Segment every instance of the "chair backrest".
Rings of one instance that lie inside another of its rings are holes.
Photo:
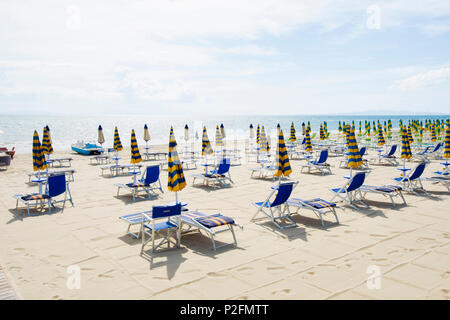
[[[325,149],[321,151],[319,158],[317,162],[319,164],[325,163],[327,161],[328,157],[328,149]]]
[[[361,147],[360,152],[360,156],[363,157],[366,152],[366,147]]]
[[[66,192],[66,179],[65,174],[59,174],[57,175],[52,175],[48,177],[48,195],[51,197],[55,197]]]
[[[416,166],[416,167],[412,173],[409,177],[409,180],[414,180],[420,178],[424,171],[425,167],[426,166],[424,162]]]
[[[144,183],[148,185],[149,184],[154,183],[159,180],[160,170],[160,166],[158,165],[154,165],[152,166],[148,166],[146,169]]]
[[[277,191],[277,194],[274,200],[271,204],[271,207],[273,207],[281,205],[286,202],[289,198],[292,192],[294,185],[295,184],[291,182],[289,183],[283,183],[279,184]]]
[[[229,172],[230,167],[230,163],[229,159],[225,158],[224,157],[219,166],[217,170],[217,174],[224,174]]]
[[[389,151],[389,152],[385,155],[389,157],[394,155],[397,149],[397,145],[395,144],[393,145],[391,145],[391,147]]]
[[[181,205],[182,204],[178,203],[174,205],[160,206],[153,206],[152,211],[152,218],[155,219],[169,217],[174,216],[181,215]]]
[[[434,152],[432,153],[436,152],[441,148],[442,144],[442,143],[439,142],[439,144],[438,142],[432,152]]]
[[[364,172],[360,172],[355,174],[349,183],[348,187],[347,187],[346,191],[349,192],[353,191],[357,189],[363,185],[366,175],[366,173]]]
[[[304,145],[306,141],[306,138],[304,137],[301,143],[301,145]]]
[[[430,146],[428,146],[421,152],[418,153],[422,155],[423,155],[429,152]]]

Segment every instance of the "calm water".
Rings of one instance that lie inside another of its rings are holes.
[[[216,125],[224,124],[228,142],[230,140],[248,138],[250,122],[256,128],[258,123],[265,126],[266,132],[275,137],[276,133],[276,126],[279,122],[286,136],[288,135],[291,122],[294,122],[297,132],[301,132],[301,123],[310,121],[313,132],[319,131],[320,122],[327,121],[329,131],[337,131],[339,121],[350,122],[354,120],[357,129],[360,120],[364,124],[364,120],[377,121],[383,122],[391,119],[394,129],[398,127],[399,118],[405,121],[412,119],[424,120],[429,119],[446,119],[450,116],[428,116],[424,115],[418,116],[354,116],[350,115],[342,116],[240,116],[230,117],[219,117],[191,118],[157,117],[145,115],[136,115],[126,116],[122,115],[94,116],[52,116],[2,115],[0,119],[0,146],[16,147],[17,153],[27,153],[32,151],[32,138],[34,130],[38,130],[41,140],[43,127],[49,124],[54,151],[63,151],[70,150],[70,145],[78,140],[91,141],[96,141],[98,125],[102,125],[105,138],[105,147],[112,147],[114,131],[114,126],[118,127],[122,143],[126,147],[130,145],[130,139],[131,129],[135,129],[139,145],[144,145],[143,136],[144,123],[148,125],[151,138],[150,144],[164,144],[168,142],[170,126],[173,125],[178,143],[183,141],[185,124],[189,125],[191,138],[195,140],[196,131],[201,142],[202,128],[204,124],[207,128],[210,140],[214,140]]]

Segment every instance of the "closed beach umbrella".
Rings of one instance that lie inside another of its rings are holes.
[[[308,152],[312,152],[312,148],[310,135],[310,131],[308,130],[306,130],[305,139],[305,150]]]
[[[268,152],[270,151],[270,147],[267,135],[266,135],[264,126],[261,127],[260,137],[261,135],[260,142],[260,148],[264,151]]]
[[[320,140],[324,140],[325,139],[325,135],[324,133],[322,124],[320,124],[319,134]]]
[[[143,138],[146,143],[151,140],[150,133],[149,135],[149,130],[147,124],[145,124],[144,127],[144,136]]]
[[[308,121],[307,128],[308,131],[311,132],[311,126],[310,121]]]
[[[436,137],[436,132],[434,122],[431,126],[431,141],[434,142],[437,140]]]
[[[278,139],[277,160],[277,169],[274,174],[274,176],[281,178],[282,175],[287,176],[289,176],[292,172],[292,171],[289,160],[282,130],[279,130],[278,135]]]
[[[342,128],[340,120],[338,124],[338,130],[340,134],[342,132]]]
[[[227,138],[226,137],[225,129],[223,123],[220,125],[220,130],[222,138],[223,139]]]
[[[306,129],[305,124],[306,123],[302,122],[302,135],[305,135],[306,133]]]
[[[255,136],[254,128],[252,124],[250,124],[249,131],[249,135],[250,139],[253,139]]]
[[[444,146],[444,158],[449,159],[450,159],[450,125],[447,125],[445,137]],[[447,162],[449,160],[446,160],[446,164]]]
[[[261,141],[260,129],[260,125],[258,124],[256,132],[256,142],[258,147],[258,149]]]
[[[223,140],[221,130],[220,131],[219,126],[216,126],[216,130],[215,141],[216,147],[222,147],[223,145]]]
[[[383,131],[381,125],[382,124],[378,124],[378,143],[376,143],[380,146],[386,145],[385,144],[385,140],[383,135]]]
[[[290,130],[290,134],[289,141],[294,142],[297,140],[296,136],[296,132],[293,121],[291,124]]]
[[[98,143],[102,145],[105,141],[104,135],[103,132],[102,127],[103,126],[99,125],[98,130]]]
[[[407,132],[405,127],[403,127],[402,132],[402,145],[401,154],[400,158],[405,160],[403,162],[403,166],[405,169],[405,163],[406,159],[410,159],[412,156]]]
[[[189,140],[189,128],[187,124],[186,123],[184,130],[184,140],[187,141]]]
[[[176,203],[178,203],[178,199],[177,192],[180,191],[186,187],[186,183],[182,167],[177,151],[176,147],[177,145],[173,131],[173,127],[171,127],[170,134],[169,142],[168,163],[168,190],[174,192],[176,196]]]
[[[138,146],[134,129],[132,129],[131,136],[131,158],[130,163],[133,164],[137,164],[141,162],[142,160],[142,158],[140,154]]]
[[[407,134],[408,134],[408,138],[410,145],[414,142],[414,140],[412,136],[411,127],[412,126],[408,125],[408,129]]]
[[[117,127],[115,127],[114,137],[114,141],[113,148],[115,151],[120,151],[124,148],[123,147],[121,143]]]
[[[52,144],[50,134],[50,130],[48,126],[45,126],[43,130],[42,150],[44,154],[45,154],[49,155],[53,153],[54,149],[53,151]]]
[[[39,171],[48,168],[42,148],[37,131],[36,130],[34,131],[33,140],[32,154],[33,162],[33,171]]]
[[[350,168],[350,177],[352,174],[352,169],[360,167],[362,164],[362,160],[361,156],[356,140],[354,129],[353,127],[349,128],[348,129],[347,137],[348,159],[348,165]]]
[[[202,156],[206,156],[214,153],[212,148],[207,134],[206,127],[203,128],[202,143]]]

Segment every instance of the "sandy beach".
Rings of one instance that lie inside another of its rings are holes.
[[[368,195],[370,209],[357,210],[347,207],[337,210],[341,224],[335,224],[332,216],[326,216],[330,226],[322,227],[318,218],[310,211],[302,210],[292,218],[299,224],[296,228],[280,230],[266,218],[252,223],[251,218],[256,211],[251,201],[264,201],[275,181],[250,178],[249,168],[256,166],[254,162],[231,167],[233,186],[219,189],[192,186],[191,174],[203,170],[184,170],[188,186],[178,194],[180,200],[188,202],[188,207],[207,213],[221,212],[243,225],[243,230],[236,228],[238,244],[213,251],[210,240],[205,235],[194,233],[182,237],[180,248],[154,254],[151,260],[140,256],[141,242],[126,234],[126,224],[118,218],[125,214],[150,210],[153,205],[162,205],[175,200],[175,194],[167,191],[167,171],[162,171],[161,180],[165,192],[158,199],[133,201],[130,195],[116,196],[117,189],[113,184],[131,181],[129,176],[113,177],[102,177],[98,166],[90,164],[89,157],[69,152],[55,152],[52,157],[73,157],[72,168],[76,170],[74,182],[70,183],[74,207],[67,203],[64,211],[56,209],[52,215],[44,214],[28,217],[24,208],[15,209],[14,193],[37,192],[37,186],[29,184],[26,174],[32,170],[31,154],[17,154],[8,170],[0,172],[0,264],[10,275],[17,290],[24,299],[448,299],[450,287],[450,196],[444,186],[424,182],[424,186],[430,193],[430,197],[405,193],[407,204],[392,208],[390,201],[381,196]],[[333,174],[324,176],[300,173],[300,165],[305,161],[291,160],[292,172],[289,181],[300,181],[292,195],[306,199],[320,197],[329,201],[333,195],[329,188],[342,186],[349,171],[338,167],[340,158],[329,158]],[[392,178],[399,176],[395,167],[372,165],[367,184],[377,185],[392,184]],[[81,269],[81,288],[72,290],[67,287],[68,267],[75,265]],[[380,285],[375,289],[366,283],[373,269],[380,271]],[[425,178],[442,167],[441,160],[432,160],[425,170]],[[223,233],[216,238],[222,242],[232,242],[231,233]],[[120,152],[121,163],[129,163],[129,149]],[[167,152],[167,146],[152,146],[154,150]],[[416,163],[407,163],[407,167],[413,167]],[[153,162],[142,162],[144,166]]]

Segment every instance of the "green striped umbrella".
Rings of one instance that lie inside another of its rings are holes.
[[[212,154],[214,152],[212,148],[207,134],[206,128],[205,125],[203,129],[202,142],[202,156],[206,156]]]
[[[45,126],[43,130],[43,131],[42,150],[44,154],[50,155],[51,154],[54,152],[52,145],[50,134],[50,130],[48,126]]]
[[[338,123],[338,130],[340,134],[342,132],[342,128],[340,120]]]
[[[285,144],[284,137],[282,130],[280,129],[278,132],[278,139],[277,160],[277,169],[274,174],[274,176],[281,178],[282,174],[283,175],[287,177],[293,172],[292,171],[290,164],[286,146]]]
[[[33,162],[33,171],[38,171],[43,170],[48,168],[48,166],[46,162],[45,157],[39,138],[39,136],[36,130],[34,131],[33,140],[32,154]]]
[[[140,154],[138,146],[134,129],[132,129],[131,136],[131,158],[130,163],[133,164],[137,164],[141,162],[142,160],[142,158]]]
[[[99,125],[98,130],[98,143],[102,145],[105,141],[104,135],[103,132],[102,127],[103,126]]]
[[[183,171],[182,165],[179,158],[176,147],[177,145],[173,131],[173,127],[171,127],[170,134],[169,142],[168,163],[168,190],[174,192],[176,197],[176,203],[178,203],[178,199],[177,192],[180,191],[186,187],[186,183]]]
[[[383,135],[383,131],[380,122],[378,125],[378,145],[381,146],[385,145],[385,140]]]
[[[310,133],[311,131],[311,126],[310,121],[308,121],[307,127],[307,131],[308,129]]]
[[[349,127],[347,131],[347,143],[348,161],[348,165],[350,168],[350,176],[352,176],[352,169],[360,167],[362,164],[362,160],[361,156],[356,140],[355,133],[353,127]]]
[[[215,141],[216,147],[222,147],[223,145],[223,140],[221,130],[220,131],[219,126],[216,126],[216,130]]]
[[[294,142],[297,140],[296,136],[296,132],[293,121],[291,124],[290,130],[290,134],[289,141]]]
[[[120,151],[124,148],[123,147],[121,143],[117,127],[115,127],[114,138],[114,142],[113,149],[116,151]]]
[[[306,130],[305,139],[305,150],[308,152],[312,152],[312,148],[310,135],[310,131],[308,130]]]

